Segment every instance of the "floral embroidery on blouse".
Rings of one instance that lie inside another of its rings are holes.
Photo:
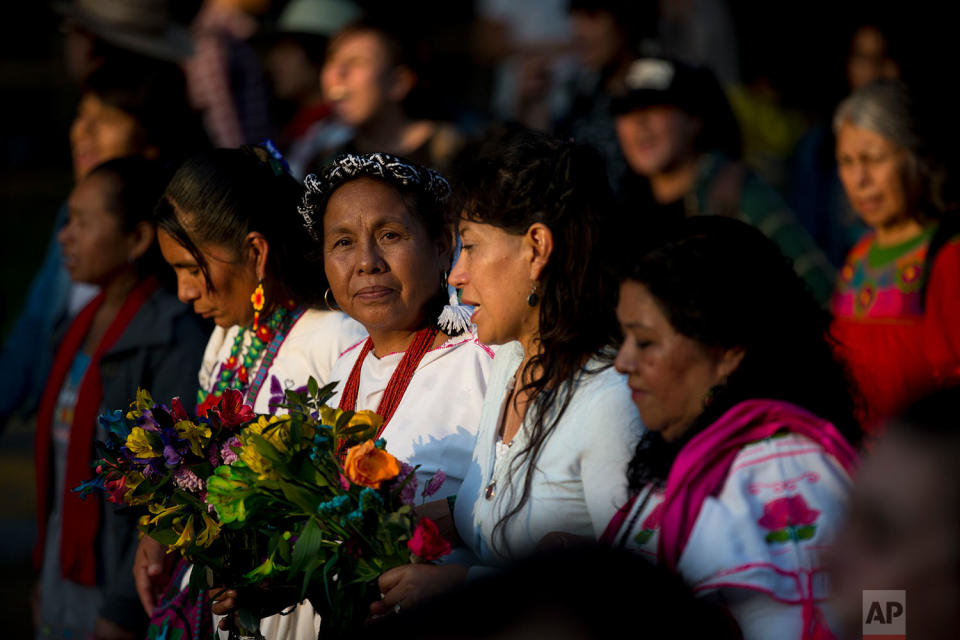
[[[794,495],[773,500],[765,504],[763,514],[758,520],[758,524],[769,531],[765,538],[766,542],[774,544],[812,539],[816,532],[816,524],[821,512],[808,506],[802,495]]]

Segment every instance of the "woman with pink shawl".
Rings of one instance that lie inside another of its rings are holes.
[[[860,429],[854,417],[852,393],[844,370],[834,359],[828,336],[829,319],[777,248],[755,229],[729,218],[688,218],[623,270],[617,314],[625,337],[614,366],[628,377],[629,390],[648,430],[639,443],[628,471],[631,497],[607,527],[604,541],[631,549],[678,572],[697,593],[725,603],[746,638],[831,638],[829,614],[822,605],[829,595],[821,555],[841,523],[856,466]]]

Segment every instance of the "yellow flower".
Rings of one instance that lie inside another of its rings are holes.
[[[289,450],[287,444],[290,439],[290,424],[287,420],[275,424],[264,430],[261,436],[277,449],[278,452],[285,453]]]
[[[158,522],[166,517],[175,513],[182,509],[184,505],[178,504],[169,507],[165,507],[155,504],[149,504],[149,512],[155,516],[149,520],[149,524],[157,524]]]
[[[142,411],[150,410],[154,405],[154,403],[150,392],[144,389],[138,388],[136,398],[131,404],[131,409],[127,414],[128,419],[134,420],[140,417]]]
[[[133,455],[138,458],[146,458],[159,457],[161,453],[153,450],[150,440],[146,431],[140,427],[134,427],[128,437],[125,444]]]
[[[244,445],[239,454],[239,458],[246,466],[259,475],[260,480],[266,479],[273,474],[272,464],[264,456],[263,457],[252,442]]]
[[[348,427],[363,425],[372,427],[374,429],[379,429],[383,422],[383,417],[371,410],[363,410],[355,413],[347,424]]]
[[[171,552],[176,549],[183,549],[193,542],[194,537],[193,524],[194,517],[190,516],[187,520],[176,542],[175,542],[168,548],[167,553]]]
[[[344,473],[353,483],[364,486],[379,489],[382,481],[389,480],[397,476],[400,471],[399,462],[390,454],[383,450],[376,448],[373,440],[368,440],[349,449],[347,455],[344,466]]]
[[[133,472],[126,476],[126,492],[124,496],[124,501],[130,505],[138,505],[147,504],[150,499],[149,495],[134,496],[133,493],[137,488],[145,479],[141,473],[137,472]]]
[[[261,435],[270,426],[290,419],[289,415],[285,414],[281,416],[272,416],[260,415],[257,421],[246,426],[243,430],[241,436],[246,437],[252,435]]]
[[[330,407],[326,405],[320,406],[320,420],[322,425],[335,426],[340,416],[343,412],[339,409]]]
[[[197,424],[186,420],[178,422],[173,426],[180,437],[190,443],[191,450],[195,455],[202,456],[204,446],[211,436],[211,430],[208,425],[201,423]]]
[[[220,534],[220,525],[211,518],[206,512],[202,512],[201,515],[204,526],[203,531],[197,536],[196,541],[199,546],[204,547],[210,546]]]

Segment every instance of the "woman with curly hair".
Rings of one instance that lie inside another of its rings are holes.
[[[582,146],[523,131],[505,131],[468,153],[469,163],[458,178],[462,190],[458,224],[464,249],[449,279],[462,290],[463,302],[476,306],[473,316],[481,341],[502,346],[497,354],[483,408],[472,467],[458,494],[453,516],[460,538],[484,566],[503,566],[534,551],[548,535],[558,532],[595,540],[626,496],[625,468],[642,428],[638,412],[623,392],[624,380],[612,367],[617,330],[613,311],[617,285],[602,267],[608,250],[610,192],[597,154]],[[370,606],[373,615],[408,607],[459,583],[482,568],[450,564],[438,566],[409,565],[386,572],[379,580],[384,598]]]

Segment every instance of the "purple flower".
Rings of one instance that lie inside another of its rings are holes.
[[[142,473],[145,477],[152,478],[157,478],[164,475],[166,473],[166,469],[163,458],[159,457],[153,457],[155,458],[143,459],[135,459],[139,462],[144,465]]]
[[[163,454],[165,460],[168,465],[177,465],[180,461],[182,457],[173,444],[168,444],[164,447]]]
[[[437,470],[437,471],[426,484],[421,495],[425,498],[432,496],[439,490],[446,480],[446,474],[441,470]]]
[[[230,465],[238,459],[238,456],[235,450],[242,447],[242,442],[235,436],[233,436],[223,444],[220,451],[221,458],[224,465]]]
[[[174,484],[179,488],[183,490],[198,494],[205,489],[204,481],[200,478],[188,468],[184,467],[177,470],[174,475]]]
[[[399,483],[403,483],[409,476],[409,481],[405,484],[400,492],[399,497],[404,504],[411,505],[415,502],[417,483],[417,478],[414,472],[414,468],[405,462],[400,462],[400,472],[393,483],[396,487]]]

